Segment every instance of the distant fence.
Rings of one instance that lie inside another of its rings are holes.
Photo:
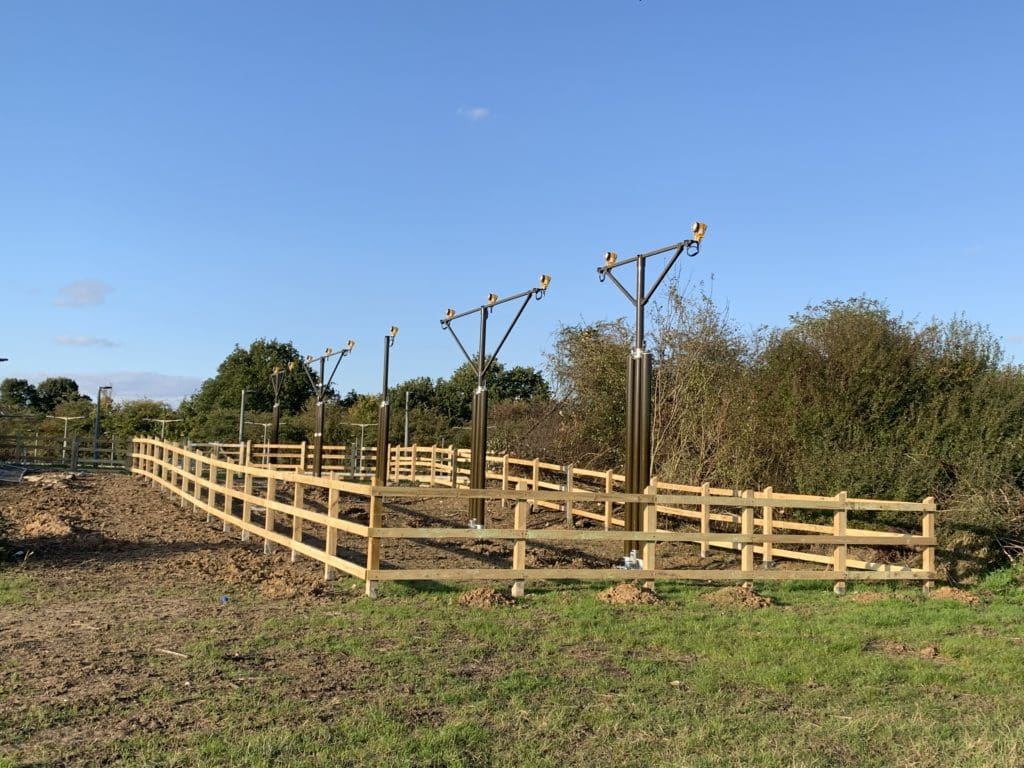
[[[124,471],[131,460],[132,443],[131,439],[103,438],[94,452],[92,439],[83,439],[79,436],[71,437],[65,442],[60,436],[38,436],[20,436],[0,438],[0,462],[14,464],[26,467],[81,469],[119,469]]]
[[[237,445],[234,459],[149,438],[134,440],[132,469],[225,526],[240,529],[243,539],[262,538],[268,551],[276,545],[325,564],[325,579],[340,572],[364,580],[371,595],[380,581],[419,580],[465,581],[511,580],[514,593],[522,593],[527,580],[822,580],[835,582],[839,592],[850,581],[917,580],[934,587],[936,505],[931,497],[919,503],[850,498],[844,492],[832,497],[775,493],[772,489],[738,490],[662,483],[654,479],[644,494],[628,494],[615,489],[623,483],[622,475],[503,456],[488,457],[488,478],[494,486],[479,491],[465,488],[468,452],[442,447],[391,448],[391,477],[398,485],[378,486],[344,480],[331,471],[319,478],[296,471],[300,465],[276,466],[260,462],[261,446]],[[388,527],[383,524],[384,500],[412,499],[495,499],[514,508],[512,524],[482,528],[427,526]],[[386,542],[401,539],[417,541],[507,542],[513,545],[509,567],[449,568],[398,568],[382,559]],[[638,568],[527,567],[527,548],[552,542],[572,546],[639,541]],[[739,568],[659,567],[659,544],[692,543],[706,556],[712,548],[738,552]],[[881,514],[916,517],[914,534],[850,526],[851,515],[859,519]],[[915,563],[874,562],[850,556],[852,546],[908,554]],[[644,504],[643,530],[625,532],[619,512],[626,501]],[[368,502],[367,523],[346,519],[342,512],[346,494]],[[566,527],[539,526],[532,514],[542,508],[564,511]],[[789,519],[794,513],[830,515],[830,525]],[[327,492],[324,504],[308,498],[310,488]],[[602,529],[574,527],[577,518],[591,520]],[[772,567],[781,559],[801,563],[797,568]],[[339,536],[346,537],[345,556],[339,555]]]

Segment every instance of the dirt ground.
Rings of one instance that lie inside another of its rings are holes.
[[[304,604],[348,601],[362,595],[361,585],[324,583],[322,566],[305,558],[292,563],[287,552],[264,554],[262,541],[241,542],[238,530],[228,530],[140,478],[121,475],[62,474],[17,485],[0,485],[0,537],[10,543],[4,553],[4,581],[16,584],[20,573],[32,582],[25,599],[0,599],[0,759],[17,755],[19,766],[106,765],[117,761],[109,752],[110,743],[151,733],[216,728],[200,704],[211,688],[237,689],[240,672],[287,674],[298,690],[322,696],[326,706],[344,692],[331,690],[322,673],[323,665],[345,662],[307,654],[297,659],[249,659],[236,653],[251,627],[294,616]],[[511,544],[485,541],[386,542],[383,566],[415,568],[509,566]],[[410,500],[387,506],[385,525],[462,527],[467,516],[464,504],[449,500]],[[574,550],[533,542],[528,549],[529,566],[610,566],[621,562],[620,544],[607,543]],[[702,559],[692,545],[664,546],[658,550],[660,567],[731,568],[737,559],[729,552]],[[196,641],[211,643],[225,671],[194,681],[181,661]],[[365,563],[365,540],[340,536],[339,553],[355,563]],[[529,518],[531,527],[565,526],[564,513],[539,510]],[[365,499],[353,497],[343,503],[343,518],[366,522]],[[488,519],[498,526],[509,526],[514,511],[495,502],[488,507]],[[467,605],[500,605],[505,601],[477,590],[466,597]],[[320,546],[324,530],[307,523],[304,532],[306,542]],[[304,502],[321,510],[327,499],[309,489]],[[289,499],[294,489],[283,483],[278,498]],[[365,669],[351,669],[349,677],[367,674]]]

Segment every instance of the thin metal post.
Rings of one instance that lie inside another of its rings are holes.
[[[98,389],[94,425],[93,454],[93,460],[94,466],[99,464],[100,421],[102,394],[104,390],[111,391],[113,386],[100,386]]]
[[[408,447],[409,443],[409,414],[410,392],[406,389],[405,398],[404,425],[404,432],[403,447]]]
[[[244,441],[244,425],[245,421],[246,399],[247,390],[244,387],[241,391],[240,412],[238,434],[238,443],[241,445]]]

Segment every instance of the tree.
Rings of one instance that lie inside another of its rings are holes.
[[[68,402],[74,402],[84,399],[80,392],[77,382],[67,377],[50,377],[42,381],[36,386],[38,406],[42,411],[48,413],[52,412],[57,405]]]
[[[257,339],[246,349],[237,346],[220,365],[215,376],[205,381],[198,392],[182,404],[182,412],[186,419],[189,433],[198,438],[227,440],[237,437],[238,415],[242,389],[246,390],[247,408],[252,411],[270,412],[274,400],[271,374],[276,367],[286,371],[282,383],[280,395],[281,411],[283,415],[294,415],[299,413],[315,392],[306,374],[307,365],[292,344],[275,340]],[[294,363],[293,370],[287,371],[288,363]]]
[[[34,409],[38,408],[38,393],[35,387],[26,380],[17,378],[6,378],[0,384],[0,407],[17,410]]]
[[[129,438],[140,435],[159,436],[163,430],[166,439],[173,440],[180,432],[181,423],[167,423],[162,431],[160,423],[153,420],[178,418],[174,410],[166,402],[147,399],[141,399],[117,404],[113,406],[110,418],[111,432],[118,437]]]

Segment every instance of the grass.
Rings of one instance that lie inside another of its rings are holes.
[[[187,660],[159,659],[158,664],[183,664],[197,693],[191,727],[168,728],[111,742],[113,764],[139,766],[484,766],[764,766],[768,768],[1024,765],[1024,688],[1024,600],[1015,574],[999,572],[979,588],[986,599],[978,606],[922,599],[915,590],[882,587],[892,598],[867,604],[834,597],[826,584],[768,584],[761,590],[779,603],[768,609],[716,608],[700,598],[706,588],[661,584],[662,604],[651,606],[612,606],[596,601],[594,585],[538,586],[513,608],[471,609],[457,604],[458,588],[389,584],[378,601],[345,598],[269,619],[237,632],[244,600],[196,625]],[[150,704],[164,711],[175,692],[154,688]],[[64,720],[75,713],[33,712],[33,718]],[[339,597],[356,593],[349,581],[334,586]],[[928,646],[939,649],[935,659],[920,655]],[[0,597],[26,589],[0,586]]]

